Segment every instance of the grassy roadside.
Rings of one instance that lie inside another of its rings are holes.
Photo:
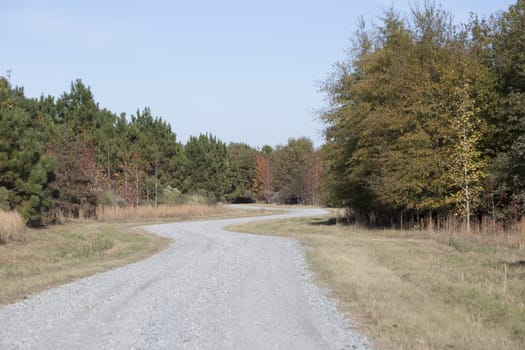
[[[43,229],[27,229],[17,240],[0,246],[0,305],[14,302],[22,299],[36,292],[116,267],[140,260],[152,255],[168,246],[170,240],[151,235],[125,224],[82,221],[72,221],[72,222]]]
[[[169,246],[170,240],[146,233],[136,227],[150,224],[188,220],[197,220],[263,215],[271,214],[270,210],[253,210],[229,209],[225,207],[203,208],[193,207],[189,208],[177,208],[169,215],[153,215],[148,208],[144,213],[132,212],[133,217],[116,213],[106,213],[105,221],[73,220],[60,225],[55,225],[42,229],[24,229],[5,244],[0,244],[0,305],[6,304],[21,300],[39,291],[146,258]]]
[[[338,225],[329,225],[326,217],[278,221],[237,225],[229,228],[236,231],[283,236],[297,239],[305,245],[308,260],[320,283],[331,288],[335,297],[340,300],[340,308],[358,322],[360,330],[370,337],[378,349],[525,349],[525,250],[521,244],[511,248],[505,244],[477,240],[467,236],[454,238],[421,233],[383,230],[370,230]]]

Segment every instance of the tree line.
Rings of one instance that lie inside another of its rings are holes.
[[[323,86],[331,105],[322,115],[325,126],[326,143],[323,150],[326,173],[323,190],[326,202],[332,205],[347,207],[353,219],[374,224],[403,226],[404,221],[417,222],[423,217],[434,221],[451,214],[465,218],[468,226],[472,218],[486,216],[494,220],[519,219],[525,211],[525,1],[519,0],[506,10],[483,19],[473,14],[467,24],[453,25],[452,15],[433,2],[414,7],[407,19],[392,9],[386,11],[379,24],[369,27],[361,19],[347,61],[336,64],[333,74]]]
[[[20,211],[30,226],[51,222],[62,216],[95,216],[98,205],[126,206],[172,204],[195,201],[262,202],[318,204],[348,208],[349,219],[373,224],[402,226],[421,222],[423,217],[429,223],[454,214],[468,220],[488,216],[494,221],[517,221],[525,212],[525,0],[518,0],[506,10],[483,19],[473,14],[467,24],[453,25],[452,15],[430,0],[414,8],[409,17],[403,17],[393,9],[386,11],[380,23],[369,27],[361,19],[346,61],[337,63],[331,78],[322,86],[331,104],[320,116],[325,125],[325,144],[318,151],[308,138],[290,139],[286,145],[256,149],[244,143],[226,143],[209,134],[194,135],[184,144],[178,141],[171,125],[146,107],[130,116],[115,113],[99,106],[89,87],[79,80],[73,82],[69,91],[58,97],[26,98],[22,87],[12,87],[8,79],[0,78],[0,209]]]
[[[194,135],[184,144],[178,141],[170,125],[162,117],[154,116],[150,108],[145,108],[128,117],[124,114],[118,115],[98,105],[89,87],[79,80],[73,82],[69,91],[59,97],[43,96],[37,99],[25,97],[23,87],[12,87],[8,79],[0,78],[0,210],[19,210],[29,225],[35,226],[54,222],[60,217],[95,217],[97,206],[128,206],[170,204],[193,202],[215,203],[219,201],[236,202],[318,203],[321,168],[319,155],[311,140],[306,138],[290,139],[287,144],[274,147],[266,146],[259,150],[243,143],[226,143],[209,134]]]

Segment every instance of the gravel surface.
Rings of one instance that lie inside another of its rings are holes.
[[[349,329],[351,325],[335,308],[335,301],[326,297],[326,291],[313,284],[299,244],[294,241],[280,238],[233,233],[222,230],[224,226],[247,221],[268,220],[264,217],[179,223],[148,226],[148,231],[174,239],[174,243],[166,250],[146,260],[55,288],[22,302],[0,308],[0,349],[300,349],[371,349],[370,345],[363,336]],[[274,216],[278,218],[323,214],[320,210],[302,210]]]

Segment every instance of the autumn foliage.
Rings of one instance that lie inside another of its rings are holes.
[[[450,216],[461,218],[469,232],[471,220],[489,215],[493,222],[517,221],[525,212],[525,117],[524,100],[525,88],[523,51],[525,1],[519,0],[506,11],[483,20],[475,16],[465,26],[454,26],[451,15],[433,2],[427,2],[414,8],[409,19],[402,17],[393,9],[386,11],[379,24],[369,28],[361,22],[347,61],[336,64],[336,70],[324,88],[332,104],[321,117],[325,123],[326,144],[323,151],[327,171],[324,192],[327,203],[347,207],[352,219],[372,224],[418,227],[423,221],[430,225]]]
[[[178,141],[170,125],[160,117],[153,116],[150,108],[145,108],[128,117],[123,114],[118,116],[106,109],[100,108],[90,89],[79,80],[72,83],[70,90],[56,99],[50,96],[37,99],[25,98],[22,87],[13,88],[5,78],[0,79],[0,209],[19,211],[27,224],[35,226],[57,222],[63,217],[80,218],[94,218],[107,212],[99,208],[158,208],[189,203],[246,202],[262,201],[266,202],[313,203],[318,197],[318,175],[311,173],[311,169],[319,169],[319,165],[311,166],[318,159],[310,139],[290,140],[288,145],[279,146],[274,150],[268,145],[259,150],[243,143],[227,144],[210,134],[193,135],[184,145]]]
[[[256,156],[255,161],[254,167],[255,173],[253,181],[253,188],[256,195],[258,201],[267,203],[271,201],[272,187],[272,176],[271,163],[270,159],[268,155],[260,154]]]

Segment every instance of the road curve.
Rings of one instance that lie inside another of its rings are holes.
[[[174,243],[166,250],[148,259],[55,288],[22,302],[0,308],[0,349],[300,349],[369,349],[370,345],[364,337],[348,329],[349,323],[336,311],[334,301],[325,296],[325,291],[311,283],[301,248],[297,242],[288,239],[234,233],[223,230],[224,226],[249,221],[268,220],[268,217],[249,218],[176,223],[148,226],[150,232],[174,239]],[[280,218],[319,215],[325,212],[314,209],[299,209],[273,217]]]

